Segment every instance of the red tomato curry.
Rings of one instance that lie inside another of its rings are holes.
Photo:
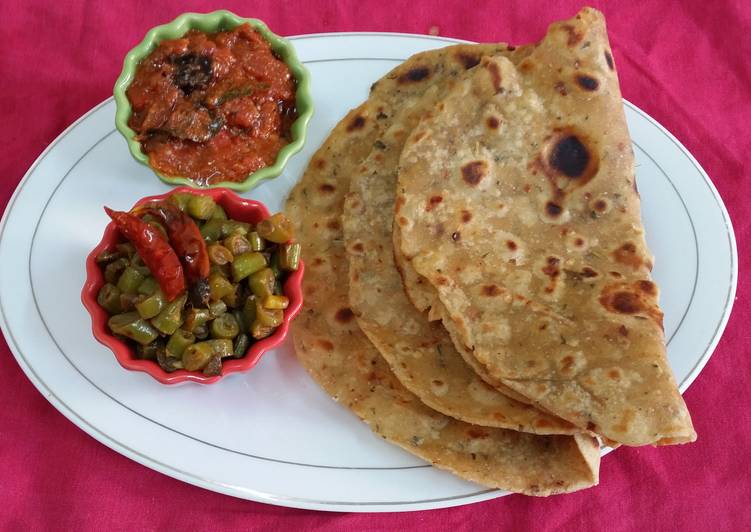
[[[128,124],[137,134],[143,150],[148,155],[151,166],[163,174],[190,178],[200,185],[209,185],[225,181],[241,182],[253,171],[273,164],[280,149],[290,142],[290,128],[297,116],[295,104],[296,81],[285,63],[273,53],[268,43],[246,23],[232,30],[208,34],[193,29],[180,39],[164,41],[138,65],[134,80],[126,91],[133,110]]]

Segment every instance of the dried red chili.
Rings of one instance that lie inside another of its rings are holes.
[[[185,291],[185,280],[182,266],[177,255],[160,231],[132,214],[126,212],[114,211],[106,207],[105,211],[115,224],[124,237],[132,243],[141,258],[159,284],[165,297],[169,301],[173,300]]]

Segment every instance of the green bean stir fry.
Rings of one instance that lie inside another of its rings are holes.
[[[194,221],[203,239],[209,262],[208,277],[197,282],[189,280],[185,291],[170,301],[164,295],[159,272],[151,272],[141,257],[147,252],[128,240],[118,243],[114,248],[103,252],[96,258],[106,281],[98,293],[97,301],[109,314],[108,326],[112,333],[133,345],[138,358],[153,360],[168,373],[181,368],[190,371],[202,371],[206,376],[220,375],[223,358],[243,358],[253,342],[270,336],[283,321],[283,312],[290,303],[282,289],[286,274],[299,268],[300,244],[291,242],[293,235],[291,224],[282,213],[277,213],[255,225],[228,218],[223,208],[208,196],[188,194],[174,194],[164,201],[171,202]],[[147,211],[140,219],[164,235],[164,241],[175,236],[174,227],[165,227],[165,221]],[[201,301],[191,295],[191,282],[208,291],[208,297]],[[179,257],[183,263],[192,258]]]

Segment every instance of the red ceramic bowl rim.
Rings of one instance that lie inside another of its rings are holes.
[[[284,293],[290,300],[289,306],[284,312],[283,322],[271,336],[253,343],[244,357],[240,359],[223,359],[221,375],[208,377],[197,371],[178,370],[168,374],[156,362],[135,358],[133,349],[110,333],[107,328],[108,313],[97,303],[97,293],[104,283],[102,270],[96,262],[96,257],[103,251],[114,245],[119,237],[119,232],[111,221],[105,229],[102,239],[87,257],[86,262],[87,277],[81,293],[81,301],[91,317],[93,335],[98,341],[112,350],[121,366],[129,370],[145,372],[163,384],[175,384],[188,381],[204,384],[211,384],[230,374],[246,372],[253,368],[265,352],[277,346],[285,340],[291,322],[301,309],[303,301],[301,284],[304,272],[304,262],[300,262],[299,269],[289,275],[284,284]],[[135,206],[151,201],[161,200],[176,193],[211,196],[217,204],[234,213],[229,218],[255,223],[270,216],[268,209],[258,201],[243,199],[230,190],[222,188],[199,190],[188,187],[180,187],[163,194],[146,197],[138,201]]]

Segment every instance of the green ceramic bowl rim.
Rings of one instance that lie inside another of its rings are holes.
[[[223,187],[239,192],[246,192],[264,180],[276,177],[281,173],[290,157],[302,148],[306,137],[307,127],[313,113],[313,104],[310,92],[310,73],[299,60],[291,43],[275,34],[261,21],[257,19],[240,17],[226,10],[220,10],[205,14],[193,13],[184,13],[169,23],[152,28],[140,43],[125,56],[123,69],[114,86],[114,97],[116,104],[115,124],[119,132],[126,138],[132,156],[138,161],[150,167],[162,181],[174,186],[183,185],[199,188],[210,188]],[[179,38],[191,29],[196,29],[209,33],[231,29],[248,22],[270,45],[273,51],[283,59],[297,81],[296,102],[298,117],[291,127],[292,141],[281,149],[273,165],[258,170],[252,173],[242,182],[222,182],[206,187],[200,187],[193,181],[187,178],[164,175],[151,167],[136,138],[136,133],[127,125],[131,112],[131,105],[125,93],[133,79],[138,63],[152,52],[161,41]]]

